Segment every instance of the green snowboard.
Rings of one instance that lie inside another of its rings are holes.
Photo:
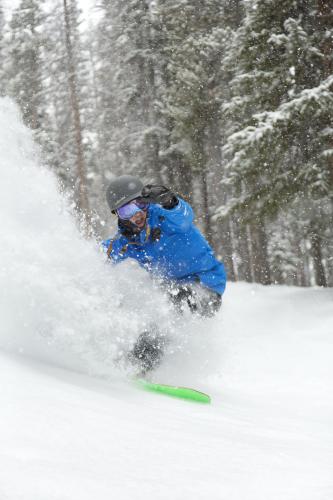
[[[188,400],[201,403],[210,404],[211,400],[210,396],[204,393],[191,388],[168,385],[155,383],[150,382],[143,379],[136,379],[136,384],[141,388],[148,391],[160,393],[170,396]]]

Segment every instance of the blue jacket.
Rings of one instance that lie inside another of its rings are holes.
[[[190,205],[180,198],[178,205],[170,210],[162,208],[159,204],[149,204],[146,228],[133,238],[128,239],[119,232],[113,239],[109,239],[102,242],[103,247],[106,252],[112,242],[110,257],[115,263],[128,258],[133,258],[143,267],[153,274],[165,279],[182,283],[199,282],[204,286],[222,295],[226,285],[226,274],[223,264],[215,258],[213,251],[201,233],[193,222],[193,211]],[[157,233],[159,236],[158,240],[152,236]]]

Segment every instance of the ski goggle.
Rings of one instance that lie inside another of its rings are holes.
[[[143,201],[134,200],[117,209],[116,212],[119,218],[122,219],[129,219],[133,216],[139,211],[141,211],[147,209],[148,205],[148,203]]]

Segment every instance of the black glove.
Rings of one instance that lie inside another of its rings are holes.
[[[149,184],[144,187],[142,191],[142,200],[149,202],[154,203],[160,204],[163,208],[167,209],[171,209],[175,207],[178,203],[178,199],[176,195],[170,190],[164,186],[157,185],[153,185]]]

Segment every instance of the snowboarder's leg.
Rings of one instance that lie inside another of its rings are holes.
[[[173,285],[168,291],[171,302],[174,304],[178,311],[182,313],[185,308],[189,308],[191,312],[203,317],[213,317],[219,310],[222,303],[222,299],[221,295],[196,283],[194,284],[190,284],[177,286]]]
[[[175,307],[179,313],[183,313],[184,310],[189,307],[192,312],[195,308],[195,304],[192,299],[192,292],[190,287],[185,285],[181,286],[176,284],[170,284],[166,289],[170,300]]]
[[[164,353],[165,348],[167,343],[166,336],[159,333],[155,325],[141,333],[136,342],[128,357],[130,361],[138,370],[142,375],[152,370],[158,366]]]
[[[202,286],[198,284],[195,284],[192,289],[193,291],[192,297],[194,298],[196,306],[196,313],[203,317],[212,317],[220,310],[222,303],[222,296],[214,291]]]

